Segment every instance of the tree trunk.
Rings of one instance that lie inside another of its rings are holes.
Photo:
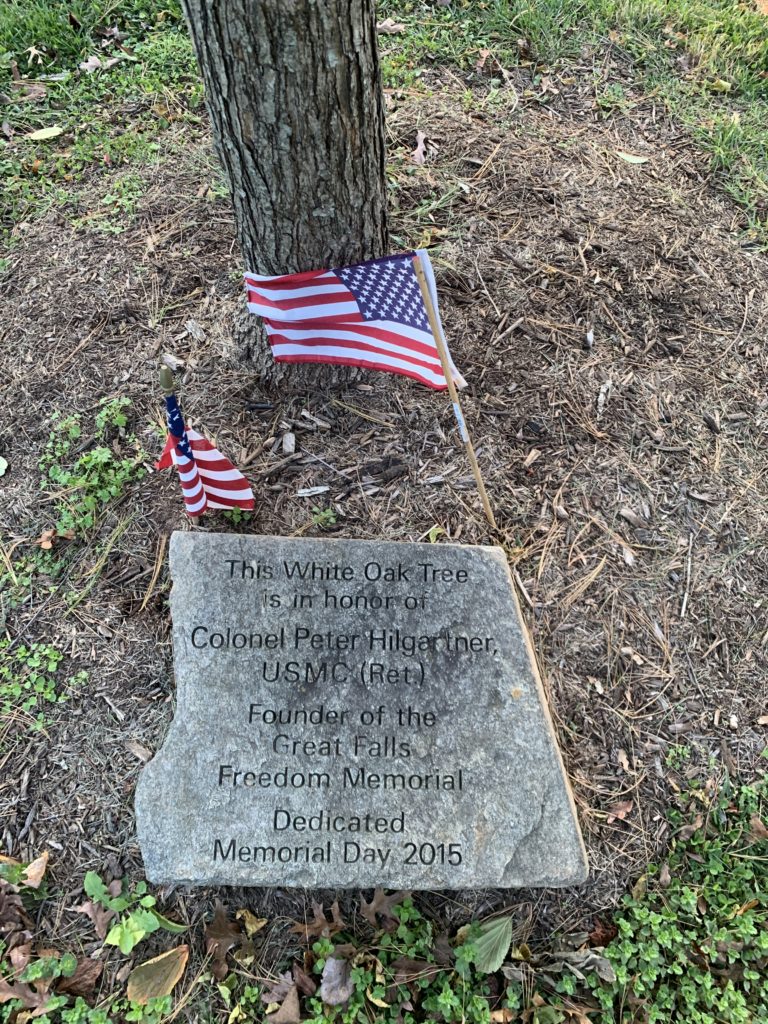
[[[204,80],[215,145],[230,185],[244,269],[263,274],[289,273],[345,265],[385,254],[387,245],[384,121],[377,52],[374,0],[182,0]],[[249,355],[264,374],[274,376],[267,343],[255,317],[241,318],[240,331]]]

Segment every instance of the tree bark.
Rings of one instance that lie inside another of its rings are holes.
[[[215,146],[230,186],[244,269],[263,274],[289,273],[350,264],[385,254],[387,240],[384,120],[377,50],[374,0],[182,0],[204,81]],[[247,328],[245,342],[258,369],[269,374],[273,365],[262,330],[255,331],[256,318],[241,318]]]

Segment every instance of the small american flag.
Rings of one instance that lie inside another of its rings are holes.
[[[173,464],[177,466],[186,512],[191,516],[200,516],[207,508],[226,509],[253,509],[255,504],[253,492],[242,474],[204,437],[195,431],[185,427],[176,397],[172,395],[166,395],[167,424],[169,432],[166,444],[160,459],[154,464],[157,469],[164,469]]]
[[[447,384],[414,267],[414,258],[418,256],[424,270],[438,322],[436,287],[429,257],[425,249],[414,252],[372,260],[348,267],[269,277],[245,273],[249,310],[263,317],[275,360],[294,363],[313,362],[349,365],[392,372],[411,377],[434,389],[445,389]],[[448,355],[453,377],[458,387],[466,384]]]

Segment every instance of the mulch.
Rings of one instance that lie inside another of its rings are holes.
[[[58,594],[31,597],[6,620],[9,637],[55,641],[68,655],[61,676],[83,668],[90,676],[42,734],[20,731],[0,755],[0,837],[3,853],[28,860],[49,849],[52,894],[36,922],[47,943],[92,951],[99,946],[78,906],[86,870],[142,877],[131,799],[142,763],[158,748],[174,712],[165,543],[174,528],[314,536],[313,505],[334,509],[333,536],[418,541],[439,525],[444,541],[504,543],[544,677],[591,860],[589,883],[565,891],[420,894],[422,904],[449,927],[508,905],[535,935],[589,929],[611,910],[671,839],[665,812],[692,783],[719,785],[725,775],[753,778],[764,747],[768,668],[765,581],[768,576],[768,350],[765,345],[767,259],[742,235],[743,215],[713,183],[704,158],[650,100],[609,119],[596,109],[587,74],[545,78],[534,85],[521,73],[465,102],[467,83],[437,71],[423,91],[388,95],[394,247],[431,246],[452,354],[470,383],[462,402],[501,531],[490,536],[445,396],[400,379],[373,373],[354,381],[287,376],[278,384],[257,378],[239,358],[232,325],[242,297],[229,203],[209,188],[215,173],[206,137],[190,137],[181,154],[146,171],[146,193],[135,216],[116,239],[72,225],[55,211],[19,230],[0,295],[0,396],[5,407],[0,448],[10,467],[0,482],[0,522],[5,543],[30,542],[52,524],[53,502],[41,489],[37,465],[54,410],[79,411],[88,425],[102,396],[129,396],[133,403],[129,426],[151,457],[163,446],[157,362],[167,352],[180,362],[180,395],[189,418],[245,469],[258,495],[254,519],[237,527],[217,514],[189,524],[173,476],[151,473],[111,507],[92,536],[73,540]],[[217,897],[269,917],[276,950],[288,943],[278,923],[304,916],[311,894],[276,890],[195,890],[163,889],[164,910],[180,919],[199,923]],[[84,209],[109,188],[109,177],[94,175],[78,196]],[[417,130],[425,132],[427,161],[411,162]],[[296,455],[283,454],[282,435],[297,438]],[[296,492],[316,486],[329,490],[307,499]],[[74,608],[62,594],[89,592]],[[346,894],[344,907],[353,914],[358,894]],[[102,559],[96,582],[87,574]]]

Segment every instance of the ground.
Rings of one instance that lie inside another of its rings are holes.
[[[592,867],[588,884],[570,891],[422,894],[422,904],[450,926],[507,906],[533,935],[590,930],[665,850],[670,838],[667,812],[687,780],[754,779],[766,744],[768,460],[768,352],[765,346],[767,256],[686,129],[637,84],[629,63],[606,54],[625,101],[608,110],[596,100],[592,52],[543,74],[515,66],[489,83],[490,71],[436,67],[387,93],[393,245],[431,247],[445,326],[455,360],[470,384],[462,400],[500,531],[488,530],[446,397],[402,379],[372,373],[359,383],[266,386],[238,359],[232,325],[243,296],[231,210],[219,182],[203,115],[169,120],[153,165],[85,175],[70,187],[67,203],[15,225],[0,285],[0,392],[6,412],[0,434],[5,632],[12,646],[46,643],[65,655],[56,679],[86,673],[36,731],[20,711],[6,716],[0,750],[0,838],[4,854],[27,861],[48,850],[53,898],[42,904],[37,927],[51,945],[90,952],[100,947],[79,906],[85,872],[142,878],[131,800],[142,765],[159,746],[173,714],[174,688],[169,640],[167,542],[172,529],[502,544],[506,550],[546,684]],[[174,364],[187,417],[244,468],[258,496],[255,514],[237,524],[216,513],[194,524],[184,517],[176,479],[151,470],[164,436],[157,368],[164,355]],[[56,415],[79,414],[83,432],[67,455],[71,460],[105,438],[115,460],[134,460],[130,481],[99,515],[45,553],[34,542],[67,510],[80,516],[78,490],[52,486],[39,467]],[[310,894],[261,890],[193,892],[180,887],[161,891],[164,913],[197,925],[219,898],[269,918],[275,948],[287,949],[284,923],[307,914]],[[126,422],[93,426],[104,399],[130,399]],[[297,437],[296,455],[285,456],[280,438],[290,429]],[[418,132],[425,133],[426,160],[413,162]],[[328,487],[320,496],[297,496],[309,487]],[[112,950],[113,975],[126,960]],[[342,903],[354,913],[356,893]]]

